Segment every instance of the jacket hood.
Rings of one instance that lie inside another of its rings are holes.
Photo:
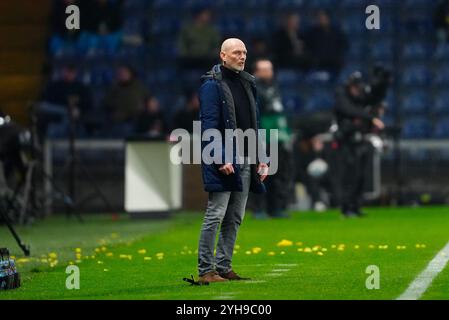
[[[202,76],[201,77],[201,81],[204,82],[213,79],[221,81],[223,79],[222,72],[221,70],[222,66],[221,64],[217,64],[212,67],[212,69]],[[253,84],[255,84],[255,77],[252,75],[245,71],[240,71],[239,74],[241,78]]]

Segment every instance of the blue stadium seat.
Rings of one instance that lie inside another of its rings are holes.
[[[449,137],[449,117],[438,120],[437,122],[436,122],[433,134],[433,138],[442,139],[448,139]]]
[[[146,9],[147,7],[148,2],[145,0],[127,0],[123,2],[123,7],[125,11],[130,11],[135,10],[142,11]]]
[[[344,18],[341,22],[342,29],[348,36],[348,37],[360,35],[366,33],[366,29],[365,22],[366,16],[358,14],[348,15],[345,19]]]
[[[274,2],[276,8],[279,9],[301,9],[306,4],[308,0],[280,0]]]
[[[185,1],[183,0],[154,0],[153,3],[153,9],[179,9],[183,7],[185,3]]]
[[[312,71],[308,73],[307,73],[305,78],[305,82],[308,84],[313,85],[325,85],[330,83],[332,79],[332,75],[329,72],[325,71]]]
[[[432,113],[436,115],[444,115],[449,116],[449,92],[445,91],[443,91],[436,95],[434,105],[432,109]]]
[[[371,58],[377,60],[375,61],[383,60],[381,61],[390,60],[393,58],[392,42],[389,40],[382,40],[370,44],[369,49],[370,56]]]
[[[227,36],[232,35],[236,35],[241,34],[242,30],[244,30],[244,20],[242,17],[234,15],[229,15],[221,17],[218,21],[218,29],[220,30],[221,34]]]
[[[299,84],[302,78],[302,73],[299,72],[291,69],[279,69],[276,74],[276,78],[278,82],[280,87],[289,88],[296,86]]]
[[[299,94],[295,92],[291,92],[291,93],[287,92],[283,92],[282,97],[282,101],[284,108],[285,112],[289,114],[296,114],[300,112],[301,112],[302,106],[302,100]]]
[[[166,15],[162,16],[162,15],[153,20],[150,24],[150,33],[155,36],[168,35],[174,35],[178,32],[181,27],[181,20],[176,16],[170,15]]]
[[[449,65],[443,65],[445,66],[439,65],[435,70],[434,74],[433,85],[438,86],[446,87],[449,86]]]
[[[142,36],[146,25],[146,22],[145,17],[143,17],[139,15],[133,15],[124,20],[122,31],[124,35],[131,36]]]
[[[432,3],[431,1],[425,0],[405,0],[404,2],[403,0],[403,5],[407,8],[417,10],[422,9],[426,9],[433,4]],[[430,4],[428,3],[430,2]]]
[[[439,60],[449,60],[449,44],[447,43],[440,43],[436,48],[434,55],[434,59]]]
[[[423,42],[415,42],[411,43],[406,43],[402,49],[402,58],[409,60],[422,60],[428,58],[429,52],[429,45]]]
[[[269,35],[272,31],[274,28],[274,23],[273,18],[265,15],[255,15],[257,16],[252,16],[247,22],[245,27],[246,33],[247,33],[254,36]]]
[[[347,53],[347,57],[349,60],[350,61],[357,60],[361,60],[364,55],[365,55],[366,51],[364,47],[364,43],[365,42],[361,41],[354,40],[349,43],[349,49]]]
[[[314,112],[328,110],[332,109],[334,106],[334,95],[331,93],[324,90],[316,90],[318,91],[314,92],[307,97],[307,101],[304,107],[304,111],[309,112]]]
[[[431,135],[432,129],[431,122],[427,118],[419,117],[414,118],[410,118],[403,122],[402,138],[407,139],[428,139]]]
[[[428,66],[424,65],[413,65],[404,69],[402,76],[402,80],[401,78],[402,85],[409,86],[426,86],[430,84],[431,77],[431,73]]]
[[[419,92],[414,92],[404,98],[402,102],[401,111],[405,114],[410,115],[423,114],[430,110],[430,105],[429,98],[426,93],[422,91],[417,91]]]
[[[340,7],[343,9],[348,9],[361,8],[365,5],[359,0],[341,0],[340,3]]]
[[[306,7],[311,10],[326,9],[337,9],[338,5],[339,2],[332,0],[307,0],[305,3]]]

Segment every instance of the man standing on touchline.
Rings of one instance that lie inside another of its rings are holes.
[[[266,164],[248,159],[248,147],[246,142],[242,151],[239,147],[233,163],[211,164],[202,163],[202,175],[205,191],[209,192],[208,202],[200,236],[198,254],[198,269],[200,282],[216,282],[245,279],[234,273],[231,265],[234,248],[238,230],[244,216],[249,191],[257,193],[265,193],[265,187],[263,181],[267,175],[268,168]],[[252,129],[257,133],[258,125],[258,112],[256,100],[256,93],[255,78],[244,70],[247,52],[245,45],[241,40],[234,38],[229,38],[222,43],[220,57],[222,63],[214,66],[211,70],[202,77],[202,85],[199,91],[201,130],[218,129],[224,138],[225,129],[239,129],[243,130]],[[244,157],[244,163],[239,165],[235,159],[239,156]],[[216,236],[220,228],[215,257],[214,251]],[[209,143],[202,142],[202,150]],[[225,160],[225,149],[222,154]]]

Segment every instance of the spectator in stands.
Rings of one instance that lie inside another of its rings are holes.
[[[57,54],[62,48],[71,46],[74,47],[80,33],[80,30],[74,29],[67,29],[66,24],[67,15],[65,11],[67,6],[74,5],[80,6],[80,0],[54,0],[51,14],[50,19],[51,29],[52,35],[50,39],[50,50],[53,54]]]
[[[150,137],[159,138],[163,138],[168,132],[168,130],[164,116],[161,110],[159,100],[153,96],[149,96],[145,101],[145,108],[143,112],[138,116],[136,123],[136,131],[137,133],[146,135]]]
[[[88,52],[93,49],[100,48],[108,50],[110,52],[114,52],[121,43],[121,30],[123,22],[122,11],[122,6],[123,0],[117,0],[113,1],[105,0],[90,0],[88,1],[82,1],[80,6],[81,18],[81,28],[83,31],[78,45],[80,50]]]
[[[186,130],[190,133],[194,132],[193,131],[193,121],[199,121],[199,111],[200,107],[198,95],[196,91],[191,91],[186,94],[186,103],[185,107],[177,112],[174,117],[173,124],[173,129],[181,128]]]
[[[440,0],[436,8],[435,9],[435,14],[434,18],[435,26],[437,30],[438,34],[437,35],[439,40],[443,42],[447,41],[449,33],[449,0]]]
[[[312,67],[319,70],[323,70],[331,72],[335,74],[339,73],[344,63],[344,56],[348,46],[348,42],[346,37],[339,27],[331,24],[331,19],[328,13],[324,10],[319,10],[316,16],[316,24],[308,30],[305,35],[305,45],[308,51],[312,61]]]
[[[130,66],[122,65],[117,68],[117,83],[110,88],[105,97],[104,106],[108,113],[109,113],[112,124],[118,130],[123,130],[123,132],[130,132],[134,127],[134,123],[139,115],[144,111],[144,103],[149,95],[148,90],[136,76],[134,71]]]
[[[273,40],[273,48],[275,63],[278,67],[289,68],[297,68],[304,69],[308,67],[308,59],[304,40],[304,36],[300,28],[300,16],[296,13],[289,13],[284,20],[285,22],[281,28],[274,33]]]
[[[264,59],[271,58],[271,53],[267,42],[263,37],[257,36],[253,38],[252,37],[251,44],[249,50],[251,50],[251,56],[247,61],[247,65],[252,66],[254,66],[255,62],[261,59]]]
[[[86,86],[77,79],[77,68],[73,65],[67,65],[62,68],[60,79],[50,82],[44,90],[41,99],[44,103],[39,106],[39,116],[40,132],[43,136],[47,130],[47,126],[53,122],[52,129],[62,134],[61,130],[67,129],[69,118],[69,106],[71,108],[73,120],[80,121],[80,126],[87,119],[92,103],[91,93],[88,87]]]
[[[193,21],[185,24],[181,29],[178,40],[179,58],[179,64],[182,69],[204,69],[209,68],[210,65],[215,63],[217,54],[218,54],[217,49],[220,45],[221,37],[217,29],[211,24],[212,16],[212,11],[204,7],[196,10]]]

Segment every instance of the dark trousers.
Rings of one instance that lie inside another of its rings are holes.
[[[344,142],[340,144],[340,150],[339,150],[341,170],[340,171],[342,213],[349,211],[358,212],[362,204],[365,181],[366,176],[370,158],[372,154],[372,146],[366,142],[361,142],[357,143],[353,142]]]
[[[268,215],[272,216],[280,213],[286,209],[292,195],[294,174],[293,173],[293,161],[291,152],[286,149],[281,143],[278,148],[278,171],[273,175],[268,176],[264,182],[267,190],[265,194],[255,196],[255,201],[254,206],[255,211],[263,211],[265,205]],[[269,146],[266,147],[269,151]]]

